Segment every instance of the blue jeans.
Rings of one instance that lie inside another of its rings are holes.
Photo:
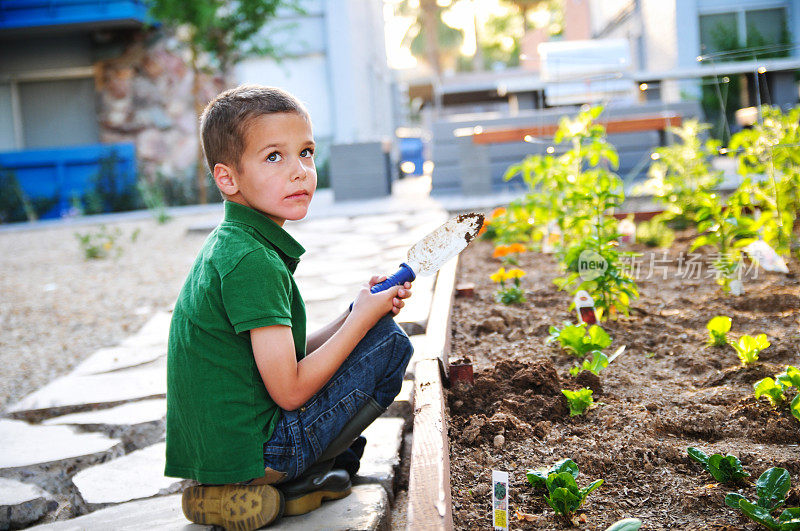
[[[284,410],[271,438],[264,446],[264,466],[287,474],[284,481],[295,478],[313,464],[348,422],[371,397],[382,407],[388,407],[400,391],[406,368],[413,352],[410,340],[390,314],[381,319],[362,339],[325,386],[303,406],[293,411]]]

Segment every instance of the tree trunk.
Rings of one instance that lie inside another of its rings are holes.
[[[191,45],[191,67],[193,75],[192,96],[193,96],[195,112],[198,118],[197,122],[197,147],[196,176],[197,196],[199,204],[204,204],[208,203],[206,182],[207,178],[200,134],[199,118],[205,106],[201,98],[201,87],[200,72],[197,64],[198,52],[196,46]]]

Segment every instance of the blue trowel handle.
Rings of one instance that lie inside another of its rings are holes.
[[[416,275],[411,267],[407,263],[402,263],[398,271],[383,281],[373,286],[370,290],[371,293],[376,293],[386,290],[395,285],[402,285],[406,282],[411,282],[415,280]]]

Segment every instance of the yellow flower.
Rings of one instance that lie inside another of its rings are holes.
[[[500,283],[504,282],[506,278],[506,272],[504,267],[500,267],[497,272],[491,275],[490,278],[493,282]]]
[[[505,278],[506,280],[511,279],[518,279],[526,275],[526,274],[523,270],[514,268],[505,273]]]

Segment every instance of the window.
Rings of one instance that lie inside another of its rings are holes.
[[[753,10],[741,10],[733,12],[708,14],[699,16],[701,54],[705,55],[742,49],[741,53],[717,57],[716,60],[750,60],[755,56],[759,58],[788,56],[788,49],[779,45],[790,43],[786,22],[786,8],[780,8]],[[744,51],[745,48],[753,52],[749,54]]]

